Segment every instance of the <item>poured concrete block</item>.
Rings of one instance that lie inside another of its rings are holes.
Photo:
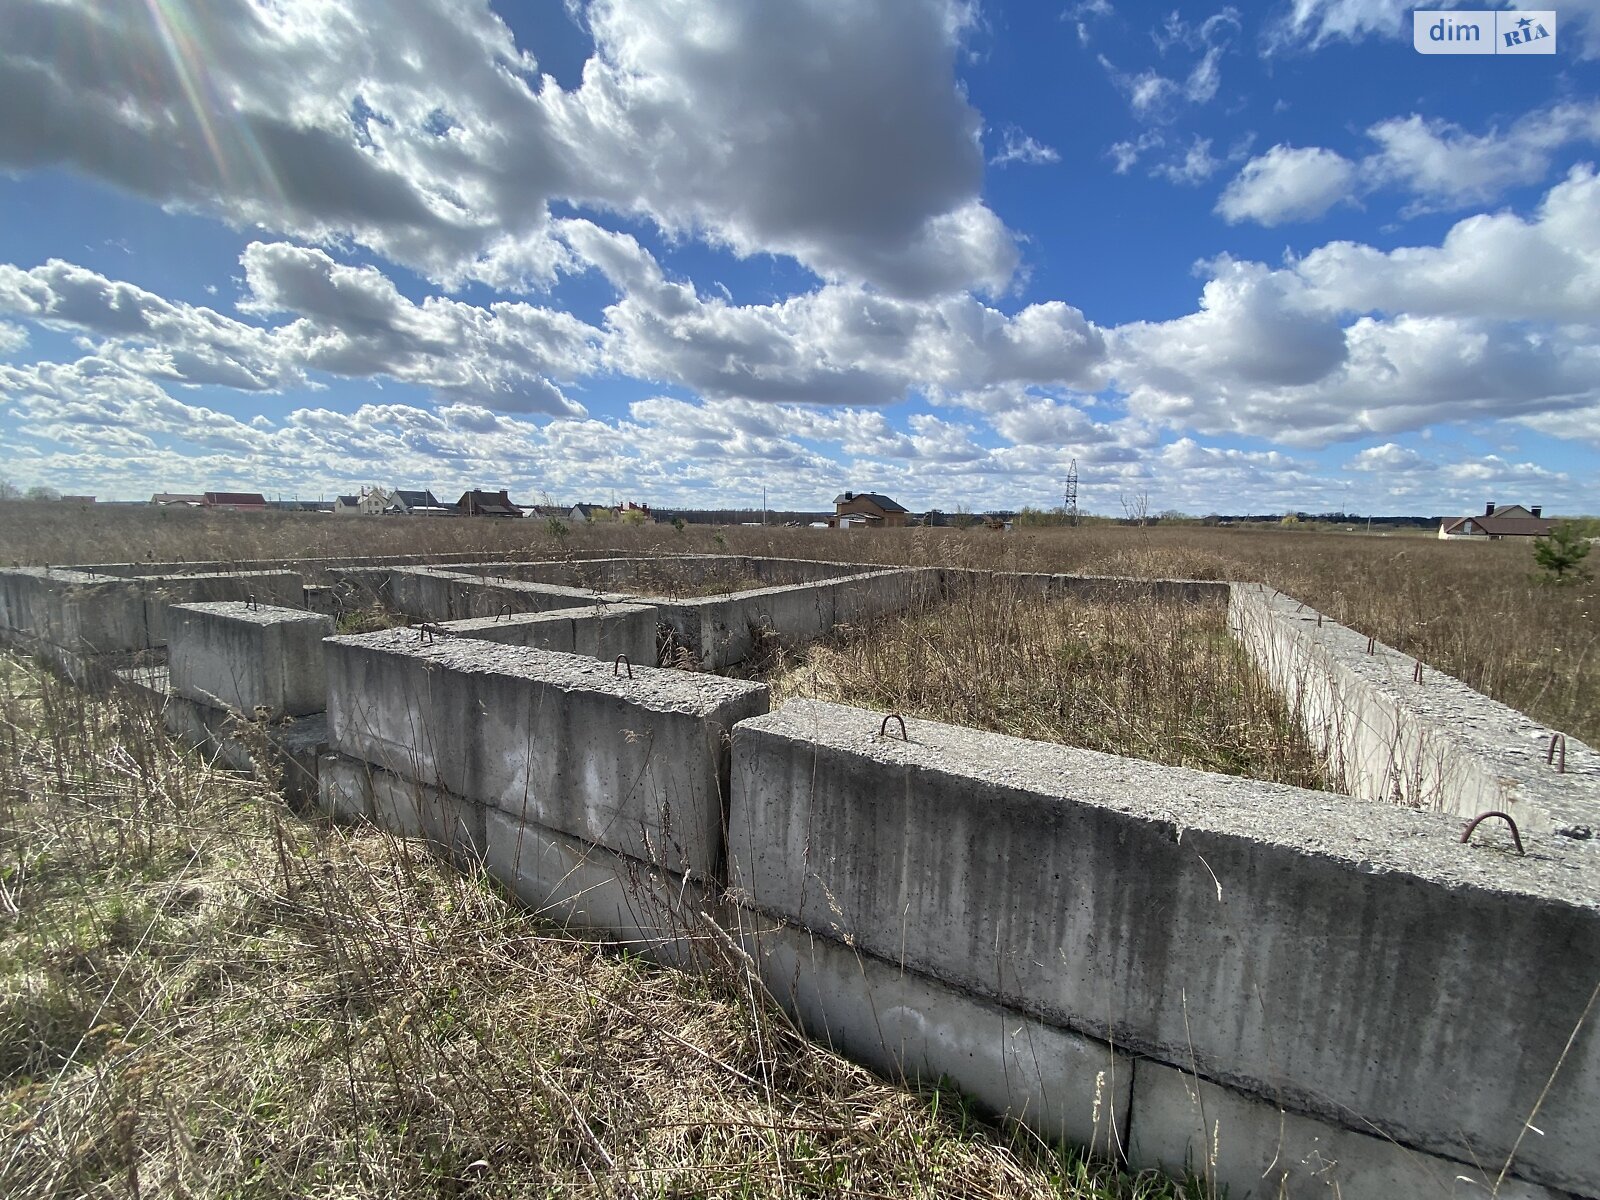
[[[530,822],[524,822],[492,808],[485,811],[486,839],[485,868],[532,910],[567,927],[599,933],[659,960],[686,965],[696,958],[696,943],[710,936],[701,914],[716,915],[705,887],[696,881]]]
[[[326,684],[322,640],[333,633],[333,621],[325,615],[233,601],[174,605],[168,611],[169,667],[173,689],[180,696],[253,715],[263,713],[271,719],[321,712],[326,708]]]
[[[318,761],[319,809],[334,820],[349,823],[369,822],[373,819],[372,770],[370,764],[335,753],[323,753]]]
[[[1105,1157],[1117,1154],[1126,1141],[1132,1061],[1102,1044],[802,929],[776,924],[745,912],[742,940],[768,989],[808,1035],[893,1080],[931,1083],[946,1078],[992,1113],[1010,1115],[1050,1140],[1086,1148]]]
[[[298,573],[284,570],[205,572],[143,577],[138,581],[145,591],[145,616],[150,646],[167,644],[166,612],[172,605],[225,601],[252,601],[258,605],[300,609],[303,602],[303,579]]]
[[[769,694],[763,685],[635,665],[631,679],[609,663],[581,656],[399,629],[328,640],[329,716],[335,750],[419,782],[498,808],[503,812],[671,869],[709,878],[722,860],[728,733],[736,721],[766,710]]]
[[[389,570],[383,596],[386,606],[415,620],[446,621],[587,607],[601,599],[625,602],[631,598],[571,587],[488,578],[453,570],[408,567]]]
[[[306,610],[331,616],[338,612],[338,599],[334,588],[330,585],[304,585],[302,591],[302,605]]]
[[[1327,762],[1342,775],[1347,791],[1363,797],[1443,810],[1466,818],[1491,809],[1509,812],[1523,830],[1539,833],[1594,823],[1600,810],[1600,752],[1564,735],[1564,773],[1546,759],[1556,731],[1428,666],[1418,667],[1416,660],[1324,617],[1287,596],[1260,585],[1240,584],[1234,585],[1228,618],[1238,640],[1300,717]]]
[[[368,774],[373,823],[399,836],[425,839],[457,860],[465,862],[482,861],[485,849],[485,806],[445,791],[403,778],[378,768],[372,768]]]
[[[10,640],[19,644],[40,643],[44,653],[50,645],[72,654],[103,654],[142,650],[152,645],[147,626],[143,594],[140,583],[80,570],[51,568],[18,568],[0,571],[0,613]]]
[[[1443,1200],[1566,1200],[1565,1195],[1516,1178],[1515,1168],[1496,1189],[1501,1160],[1493,1159],[1477,1164],[1438,1157],[1362,1132],[1287,1112],[1267,1101],[1243,1095],[1169,1066],[1141,1059],[1133,1067],[1133,1105],[1127,1158],[1134,1169],[1158,1169],[1177,1176],[1188,1170],[1226,1192],[1230,1200],[1278,1200],[1280,1196],[1341,1198],[1366,1197],[1412,1197]]]
[[[505,644],[576,653],[609,660],[623,654],[631,663],[654,666],[656,657],[657,615],[654,606],[635,604],[605,604],[585,607],[467,619],[449,622],[443,626],[450,634]]]
[[[1288,1111],[1338,1124],[1352,1122],[1444,1158],[1503,1160],[1548,1081],[1538,1136],[1521,1139],[1518,1171],[1532,1183],[1600,1196],[1593,1132],[1600,1124],[1600,1025],[1585,1019],[1600,958],[1600,859],[1587,844],[1551,837],[1525,858],[1485,844],[1462,846],[1459,820],[1340,796],[1204,773],[920,721],[907,721],[910,740],[879,736],[881,714],[809,701],[789,701],[778,712],[742,723],[735,729],[728,881],[758,910],[853,942],[864,951],[1162,1062],[1196,1062],[1200,1074],[1248,1094],[1277,1096]]]
[[[883,570],[787,586],[757,589],[728,595],[681,599],[649,598],[659,611],[661,621],[671,627],[678,645],[692,654],[703,669],[714,670],[747,660],[756,650],[759,638],[765,634],[787,644],[803,643],[829,634],[835,626],[904,610],[920,596],[938,594],[940,572],[931,570]]]

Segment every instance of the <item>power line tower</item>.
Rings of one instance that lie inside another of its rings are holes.
[[[1078,468],[1075,456],[1071,461],[1064,484],[1063,510],[1068,524],[1075,527],[1079,524],[1078,499]]]

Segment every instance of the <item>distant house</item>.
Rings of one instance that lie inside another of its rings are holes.
[[[266,511],[267,503],[264,496],[258,493],[205,492],[203,496],[203,508],[226,511]]]
[[[486,516],[508,518],[522,517],[522,508],[510,500],[506,490],[494,492],[475,489],[463,493],[456,506],[464,516]]]
[[[204,494],[157,493],[152,496],[150,504],[160,506],[177,506],[200,507],[205,504],[206,498]]]
[[[567,514],[568,519],[575,523],[586,523],[597,520],[606,520],[612,511],[609,506],[592,504],[574,504]]]
[[[875,527],[903,527],[908,524],[909,516],[908,510],[887,496],[875,493],[856,493],[847,491],[835,498],[835,515],[830,524],[842,528],[864,525]]]
[[[380,488],[363,488],[358,495],[341,495],[336,497],[332,509],[333,514],[337,516],[373,516],[382,515],[388,502],[388,495]]]
[[[382,511],[387,515],[426,516],[449,516],[458,515],[458,511],[453,506],[441,503],[430,490],[395,489],[386,493],[386,504]]]
[[[1556,522],[1542,517],[1542,506],[1534,506],[1530,509],[1519,505],[1497,506],[1491,502],[1486,505],[1484,514],[1443,519],[1437,536],[1442,540],[1497,540],[1508,537],[1536,537],[1548,535]]]

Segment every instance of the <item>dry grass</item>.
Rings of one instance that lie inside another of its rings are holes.
[[[976,1121],[949,1094],[897,1090],[798,1037],[738,974],[681,975],[573,938],[519,913],[482,875],[441,866],[417,846],[374,832],[353,833],[294,818],[270,791],[177,753],[148,709],[129,700],[92,700],[10,659],[0,659],[0,1190],[9,1197],[618,1195],[1175,1197],[1189,1193],[1162,1179],[1134,1180]]]
[[[1197,769],[1337,791],[1340,781],[1329,776],[1283,701],[1230,636],[1223,602],[1049,599],[1004,581],[959,584],[950,598],[920,610],[876,620],[801,651],[768,675],[776,699],[802,695]]]

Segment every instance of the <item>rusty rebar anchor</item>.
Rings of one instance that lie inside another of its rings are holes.
[[[498,623],[502,617],[509,617],[511,614],[511,606],[508,602],[501,605],[494,619],[495,623]]]
[[[909,742],[904,718],[899,713],[889,713],[881,721],[879,734],[880,738],[887,738],[889,721],[893,720],[898,722],[900,731],[900,740]]]
[[[247,594],[245,602],[249,610],[258,610],[259,606],[255,594]]]
[[[1546,757],[1547,764],[1554,762],[1558,773],[1565,773],[1566,761],[1566,737],[1562,732],[1552,733]]]
[[[620,654],[615,657],[613,668],[613,678],[618,677],[618,667],[626,667],[628,679],[633,679],[633,675],[631,663],[626,654]]]
[[[1375,635],[1369,637],[1366,649],[1366,654],[1370,656],[1374,655],[1376,646],[1376,640]]]
[[[1479,824],[1490,818],[1501,818],[1508,824],[1515,847],[1519,855],[1525,855],[1524,849],[1516,823],[1508,813],[1496,810],[1481,814],[1470,821],[1461,835],[1460,842],[1464,844],[1468,843],[1473,833]]]
[[[1415,660],[1413,675],[1413,683],[1421,684],[1423,680],[1423,664],[1421,659]]]

